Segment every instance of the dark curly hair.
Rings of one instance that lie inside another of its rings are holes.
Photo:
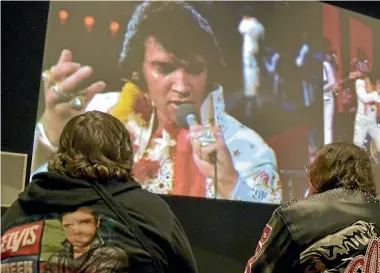
[[[142,64],[144,59],[146,39],[151,36],[156,40],[169,52],[173,54],[180,59],[187,60],[193,60],[195,56],[201,56],[205,60],[208,70],[208,88],[212,88],[218,84],[222,84],[225,77],[226,69],[226,65],[220,48],[213,31],[206,19],[188,3],[181,1],[145,1],[138,5],[128,24],[119,61],[119,67],[124,76],[131,80],[134,72],[141,72]],[[135,83],[144,90],[146,87],[144,80]]]
[[[319,151],[314,161],[309,168],[309,179],[314,188],[318,192],[323,192],[334,188],[343,187],[353,189],[358,189],[376,196],[376,191],[370,158],[366,151],[356,145],[343,142],[336,142],[325,146]]]
[[[121,122],[116,118],[108,114],[97,111],[90,111],[73,118],[66,124],[60,137],[59,146],[57,153],[53,154],[48,163],[48,170],[56,172],[73,177],[82,178],[88,180],[95,179],[101,181],[105,181],[115,179],[126,181],[131,177],[131,170],[133,163],[133,150],[129,132]]]

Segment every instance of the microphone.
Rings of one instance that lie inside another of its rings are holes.
[[[182,104],[177,107],[175,115],[175,120],[178,126],[184,128],[189,128],[192,126],[198,125],[198,114],[199,110],[195,106],[194,104]],[[198,137],[200,142],[201,146],[205,146],[216,141],[216,139],[210,128],[209,128],[202,131]],[[210,154],[210,160],[214,166],[214,187],[215,199],[218,195],[218,187],[217,162],[217,157],[216,150]]]
[[[183,104],[179,106],[176,108],[175,118],[177,125],[183,128],[189,128],[192,126],[198,125],[198,111],[199,111],[195,106],[194,104]],[[201,146],[207,146],[207,145],[216,141],[216,139],[214,135],[210,129],[205,129],[198,135],[199,141]],[[216,152],[213,152],[210,156],[211,161],[215,164],[216,162]]]
[[[189,104],[182,104],[177,107],[175,115],[175,120],[178,126],[182,128],[189,128],[192,126],[198,125],[198,110],[193,104],[187,103]]]

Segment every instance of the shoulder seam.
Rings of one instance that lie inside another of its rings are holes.
[[[295,240],[293,235],[288,225],[288,224],[280,213],[276,210],[275,212],[281,219],[285,225],[294,243],[295,242],[297,241]]]

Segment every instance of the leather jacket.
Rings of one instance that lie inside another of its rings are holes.
[[[44,268],[44,273],[96,273],[94,272],[110,273],[123,272],[128,266],[128,258],[125,252],[121,249],[115,246],[107,246],[99,235],[97,235],[91,244],[91,247],[89,251],[78,258],[74,258],[73,249],[72,244],[66,239],[62,244],[63,248],[59,251],[52,254]]]
[[[351,272],[380,273],[380,201],[371,195],[358,190],[353,190],[342,188],[338,188],[306,198],[299,199],[283,205],[276,210],[266,226],[256,249],[255,255],[248,262],[245,273],[266,272],[315,272],[336,273]]]

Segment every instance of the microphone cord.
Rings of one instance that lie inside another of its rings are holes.
[[[217,172],[218,168],[217,167],[217,156],[215,151],[214,158],[215,158],[214,163],[214,187],[215,199],[217,199],[218,195],[218,177]]]

